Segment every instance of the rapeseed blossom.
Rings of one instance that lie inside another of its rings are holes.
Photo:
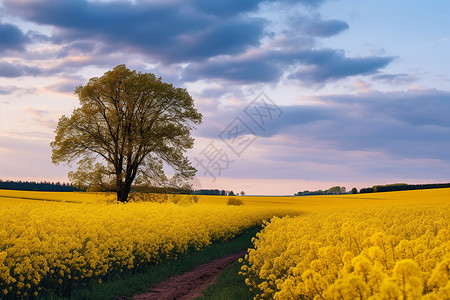
[[[183,207],[173,204],[148,203],[110,204],[94,203],[61,203],[55,202],[4,200],[0,199],[0,299],[13,298],[21,296],[38,295],[47,290],[69,291],[94,282],[101,283],[114,273],[125,272],[135,272],[148,265],[157,264],[165,260],[174,259],[190,250],[197,250],[216,242],[223,242],[271,217],[277,213],[276,209],[249,207],[232,207],[224,205],[194,205]],[[280,216],[286,214],[279,209]]]
[[[246,282],[257,294],[256,299],[422,299],[450,299],[450,205],[442,205],[375,209],[365,208],[315,213],[293,217],[275,218],[268,222],[254,241],[254,247],[245,258],[241,273],[247,277]]]

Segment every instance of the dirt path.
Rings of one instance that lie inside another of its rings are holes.
[[[139,300],[154,300],[152,299],[165,300],[173,299],[182,300],[190,300],[195,298],[201,296],[204,290],[215,281],[222,271],[239,258],[245,256],[246,250],[226,256],[201,265],[190,271],[180,275],[174,275],[163,281],[158,283],[147,292],[143,294],[133,296],[132,299]]]

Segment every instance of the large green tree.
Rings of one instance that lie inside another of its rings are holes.
[[[55,140],[51,143],[53,163],[57,164],[61,162],[71,165],[75,162],[78,166],[77,171],[69,172],[69,179],[74,183],[86,185],[95,190],[115,192],[119,202],[127,202],[132,184],[155,184],[165,177],[163,169],[164,164],[170,165],[181,178],[189,179],[195,175],[195,169],[185,155],[187,149],[193,148],[191,132],[195,125],[201,123],[202,115],[195,109],[193,99],[186,90],[164,82],[153,74],[133,71],[121,64],[98,78],[91,78],[87,84],[76,88],[75,93],[79,99],[81,107],[75,109],[70,117],[62,116],[57,124]]]

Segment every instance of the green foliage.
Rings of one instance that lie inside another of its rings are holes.
[[[342,194],[346,193],[346,189],[343,185],[342,187],[338,186],[335,186],[328,189],[329,190],[324,190],[310,191],[306,190],[302,192],[297,192],[299,193],[294,194],[294,196],[300,196],[319,195],[338,194]]]
[[[346,192],[346,188],[345,187],[336,186],[329,188],[327,191],[328,194],[339,194],[344,193]]]
[[[91,78],[87,84],[76,88],[75,93],[79,98],[81,107],[75,109],[70,117],[62,116],[57,124],[55,140],[51,143],[53,163],[57,164],[63,162],[69,164],[76,163],[78,167],[77,171],[69,173],[69,179],[78,186],[89,186],[90,190],[116,192],[119,201],[126,202],[132,184],[158,185],[167,180],[163,170],[163,162],[173,168],[180,178],[188,179],[194,176],[196,171],[185,155],[186,150],[193,147],[193,138],[189,135],[195,124],[201,124],[202,116],[195,108],[193,99],[185,89],[176,88],[171,84],[165,83],[153,74],[131,71],[122,64],[98,78]]]

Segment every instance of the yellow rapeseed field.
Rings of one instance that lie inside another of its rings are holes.
[[[246,284],[257,293],[256,299],[450,299],[450,189],[445,189],[324,197],[303,197],[299,201],[309,213],[294,217],[275,218],[268,222],[254,240],[254,247],[246,257],[241,272],[246,278]]]
[[[288,196],[284,197],[274,196],[239,196],[243,200],[246,206],[252,206],[281,207],[308,212],[320,212],[328,210],[332,210],[368,208],[407,207],[427,204],[428,205],[438,205],[450,203],[450,188],[442,189],[418,190],[409,191],[357,194],[314,196],[302,196],[298,197]],[[199,196],[199,203],[202,204],[206,203],[211,204],[223,204],[227,202],[228,197],[216,196]]]
[[[225,241],[248,228],[267,220],[263,230],[256,238],[242,269],[248,285],[258,293],[257,299],[417,299],[424,295],[425,299],[450,299],[450,246],[449,209],[450,189],[427,190],[334,196],[276,197],[249,196],[239,197],[244,203],[243,207],[227,206],[228,197],[216,196],[197,196],[198,203],[190,206],[191,196],[168,195],[168,203],[147,203],[111,204],[114,195],[90,193],[58,193],[7,191],[0,190],[0,299],[41,294],[44,290],[68,290],[83,286],[92,281],[100,282],[112,274],[138,270],[145,265],[159,263],[167,259],[175,259],[190,249],[199,249],[217,241]]]
[[[49,193],[0,191],[0,298],[36,295],[47,289],[73,289],[93,280],[100,281],[113,272],[135,271],[148,264],[156,264],[167,259],[173,259],[191,249],[199,249],[218,241],[225,241],[251,227],[261,223],[275,214],[285,215],[288,211],[271,207],[232,206],[207,204],[186,206],[171,204],[147,203],[109,204],[101,201],[103,195],[75,193]],[[36,201],[47,197],[50,201]],[[58,201],[79,202],[84,203],[67,203]]]

